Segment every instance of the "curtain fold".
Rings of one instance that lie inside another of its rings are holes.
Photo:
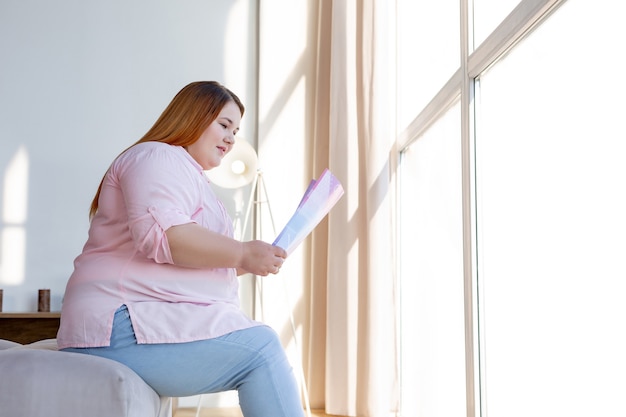
[[[316,57],[313,113],[313,174],[327,167],[343,182],[345,194],[323,224],[313,232],[309,252],[311,265],[309,342],[307,368],[309,396],[313,408],[324,408],[328,414],[370,417],[388,417],[397,407],[397,368],[395,278],[394,250],[395,246],[394,206],[395,188],[395,90],[394,3],[383,0],[327,0],[318,2],[316,13]]]

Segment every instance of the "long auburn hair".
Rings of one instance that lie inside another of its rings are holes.
[[[239,108],[243,117],[245,109],[239,98],[231,91],[216,81],[200,81],[191,83],[181,89],[175,96],[148,132],[140,139],[126,150],[139,143],[153,141],[165,143],[176,146],[188,146],[197,141],[206,129],[219,115],[224,106],[229,102],[234,101]],[[89,214],[91,220],[98,210],[98,201],[104,180],[104,176],[91,203]]]

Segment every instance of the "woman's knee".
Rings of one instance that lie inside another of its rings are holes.
[[[248,348],[254,351],[255,361],[258,366],[262,366],[270,368],[287,364],[287,358],[279,336],[271,327],[263,325],[264,326],[258,326],[240,331],[242,333],[236,336],[237,342],[246,344]]]
[[[284,350],[280,339],[275,330],[268,326],[259,326],[249,329],[254,335],[254,339],[256,348],[260,354],[269,356],[271,357],[276,355],[280,356],[284,356]]]
[[[221,337],[222,340],[232,343],[251,346],[252,347],[261,349],[267,345],[280,344],[280,340],[277,333],[270,327],[266,325],[260,325],[233,332]]]

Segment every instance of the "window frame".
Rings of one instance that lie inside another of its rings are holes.
[[[478,87],[477,78],[494,64],[568,0],[522,0],[511,12],[477,48],[473,49],[472,24],[472,0],[460,0],[460,44],[461,62],[460,66],[431,100],[399,135],[397,140],[399,156],[397,159],[401,165],[403,152],[426,133],[438,119],[460,100],[461,106],[462,176],[464,296],[466,398],[466,417],[486,415],[485,405],[480,399],[485,387],[481,385],[480,375],[485,373],[481,366],[484,361],[481,357],[481,335],[479,329],[479,287],[477,265],[477,243],[474,142],[475,99]]]

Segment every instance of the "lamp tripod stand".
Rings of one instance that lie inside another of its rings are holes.
[[[256,151],[244,140],[238,139],[230,153],[225,156],[220,166],[210,171],[208,177],[217,185],[226,188],[237,188],[251,183],[252,186],[241,231],[240,239],[245,238],[252,215],[255,227],[252,234],[252,238],[262,240],[263,232],[262,212],[264,204],[269,214],[273,235],[276,236],[276,229],[262,171],[257,168],[257,158]],[[299,365],[295,367],[299,372],[302,394],[305,404],[307,416],[311,417],[311,410],[302,362],[299,354],[300,349],[297,334],[286,278],[282,277],[287,309],[289,315],[295,349],[299,352],[295,355]],[[253,274],[253,295],[252,310],[255,317],[259,309],[262,319],[264,314],[263,301],[263,279]],[[196,417],[199,417],[202,399],[200,395],[196,411]],[[259,307],[257,310],[257,298],[259,303]]]
[[[262,208],[265,203],[271,224],[273,236],[276,236],[276,229],[269,199],[261,170],[257,170],[257,173],[252,185],[246,213],[242,229],[242,237],[245,236],[251,214],[254,213],[254,218],[256,227],[253,234],[253,239],[262,239],[263,235]],[[288,286],[285,278],[282,276],[284,292],[296,353],[300,350],[292,308],[292,304],[289,295]],[[255,290],[253,300],[253,311],[256,316],[257,308],[256,303],[258,298],[261,315],[261,320],[263,320],[263,283],[262,277],[253,276]],[[302,391],[303,396],[308,417],[311,417],[311,413],[307,387],[304,375],[303,366],[299,355],[295,354],[298,359],[298,368]]]

